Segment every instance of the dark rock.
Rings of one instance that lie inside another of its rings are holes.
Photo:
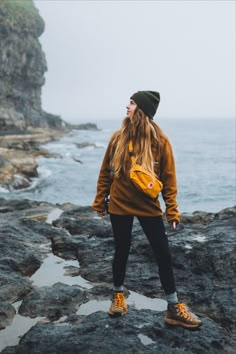
[[[217,220],[221,220],[236,218],[236,206],[235,206],[231,208],[226,208],[221,211],[218,213],[216,213],[215,217]],[[235,226],[236,220],[234,223]],[[236,219],[234,219],[235,221]]]
[[[73,277],[80,275],[80,271],[78,267],[72,266],[66,266],[64,267],[65,271],[65,275]]]
[[[42,204],[41,202],[33,201],[25,199],[17,200],[12,200],[10,201],[3,198],[0,198],[0,213],[3,212],[3,213],[8,212],[12,212],[19,211],[27,209],[35,208]]]
[[[82,214],[80,214],[75,218],[71,218],[66,216],[66,213],[63,213],[63,217],[62,215],[59,220],[55,220],[52,225],[58,227],[63,227],[69,231],[71,235],[75,235],[86,234],[90,236],[91,237],[96,235],[96,236],[105,238],[111,236],[111,227],[110,222],[106,219],[99,218],[94,215],[92,216],[86,216]]]
[[[57,283],[50,287],[35,288],[24,298],[22,303],[19,309],[19,313],[24,316],[35,317],[41,316],[45,316],[51,320],[57,320],[64,315],[70,315],[71,313],[75,313],[78,309],[79,305],[85,302],[86,297],[84,292],[80,288],[76,286],[71,286],[60,283]]]
[[[235,280],[236,265],[235,214],[236,208],[230,208],[211,216],[212,222],[206,224],[192,223],[186,224],[183,230],[178,233],[171,232],[169,239],[178,290],[181,300],[190,303],[196,311],[201,312],[233,331],[236,321],[236,300],[235,291],[236,287]],[[72,234],[74,238],[60,238],[60,246],[59,250],[52,237],[54,253],[60,251],[61,257],[65,248],[67,252],[65,256],[69,257],[70,241],[73,245],[73,257],[77,248],[77,256],[80,263],[80,274],[86,279],[94,282],[98,280],[104,282],[111,283],[111,265],[114,249],[114,245],[109,220],[105,219],[92,219],[87,209],[84,216],[75,209],[69,212],[69,218],[65,212],[53,223],[58,226],[64,227]],[[149,296],[164,296],[159,279],[156,263],[149,245],[137,221],[134,225],[132,246],[127,267],[126,284],[127,288]],[[205,217],[199,213],[198,220]]]
[[[70,127],[74,128],[72,129],[81,130],[98,130],[97,125],[93,123],[83,123],[81,124],[76,124],[78,125],[71,124]]]
[[[18,175],[14,175],[14,180],[12,182],[10,187],[8,188],[17,190],[20,189],[29,188],[31,184],[31,181],[29,179],[22,175],[16,174]]]
[[[47,122],[48,126],[52,129],[59,129],[67,127],[69,127],[69,124],[62,120],[63,119],[59,116],[55,115],[45,112],[43,112],[43,115]]]
[[[53,236],[60,235],[64,235],[67,233],[62,229],[52,228],[49,224],[37,222],[29,218],[33,208],[37,209],[41,205],[48,209],[48,205],[44,203],[29,201],[8,201],[0,199],[1,206],[0,209],[0,301],[8,301],[13,302],[19,300],[32,290],[32,283],[28,277],[32,275],[40,266],[45,255],[45,251],[39,248],[40,245],[47,244]]]
[[[7,166],[9,163],[9,161],[5,158],[2,156],[0,156],[0,168]]]
[[[170,328],[163,323],[164,313],[146,310],[138,310],[130,305],[128,315],[123,318],[111,319],[103,312],[97,312],[87,316],[78,315],[77,310],[83,303],[92,300],[109,300],[112,292],[112,275],[111,266],[114,249],[114,245],[109,216],[101,219],[88,207],[76,207],[72,205],[60,206],[65,212],[51,225],[41,221],[35,221],[33,217],[44,210],[48,212],[53,206],[49,204],[30,201],[7,201],[0,198],[0,301],[11,302],[23,299],[19,312],[24,316],[43,316],[54,322],[45,324],[39,323],[21,338],[19,345],[3,349],[2,353],[46,353],[185,353],[234,353],[236,343],[234,339],[236,319],[236,286],[235,282],[236,260],[235,222],[236,208],[228,208],[216,214],[197,212],[197,219],[183,222],[183,227],[175,231],[167,228],[178,292],[180,300],[189,304],[194,312],[200,316],[203,322],[201,329],[193,332],[180,328]],[[125,284],[127,288],[126,293],[132,290],[152,298],[164,298],[158,274],[157,266],[151,248],[136,220],[133,229],[133,240],[127,268],[127,274]],[[79,286],[70,286],[60,283],[40,288],[34,287],[27,275],[31,275],[39,266],[46,254],[41,245],[45,245],[51,241],[54,254],[66,259],[78,259],[79,265],[74,275],[79,275],[92,282],[93,288],[85,290]]]
[[[23,275],[30,276],[40,267],[41,263],[39,259],[33,254],[29,252],[26,251],[23,255],[21,251],[19,255],[18,256],[18,252],[17,252],[19,248],[15,249],[15,247],[11,249],[14,251],[14,258],[8,257],[2,257],[1,260],[1,267],[3,268],[10,269],[14,271]],[[10,246],[8,244],[6,248]]]
[[[139,311],[131,309],[129,315],[122,318],[110,319],[106,313],[102,312],[97,312],[84,318],[78,319],[78,323],[72,325],[66,324],[38,324],[31,329],[20,341],[19,345],[15,347],[9,347],[2,351],[2,354],[32,354],[41,353],[48,354],[55,353],[59,354],[66,353],[76,354],[79,353],[118,354],[125,353],[129,354],[133,353],[170,353],[174,354],[195,353],[232,353],[232,341],[228,336],[226,331],[210,320],[203,319],[203,326],[201,330],[195,331],[189,331],[179,328],[170,328],[163,324],[163,313],[157,313],[146,310]],[[146,340],[150,341],[148,345],[142,344]]]
[[[197,224],[206,225],[210,223],[211,223],[215,216],[215,214],[213,213],[209,213],[202,211],[196,211],[191,214],[185,213],[184,212],[181,216],[181,219],[182,223],[187,224]]]
[[[21,299],[30,292],[32,288],[31,281],[27,278],[20,275],[11,270],[7,270],[4,266],[0,266],[0,301],[3,301],[1,302],[7,301],[12,303],[16,301]]]
[[[15,308],[10,304],[5,302],[0,302],[0,330],[6,327],[11,324],[16,312]]]
[[[97,144],[86,142],[82,142],[84,143],[75,143],[76,146],[81,149],[91,146],[95,147],[96,145]]]

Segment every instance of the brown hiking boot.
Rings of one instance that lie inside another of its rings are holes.
[[[109,311],[108,310],[109,315],[114,317],[121,316],[122,316],[128,313],[128,311],[125,299],[124,294],[123,292],[114,292],[111,305]]]
[[[192,313],[191,313],[189,308],[184,304],[183,304],[177,303],[179,304],[168,304],[167,313],[166,312],[165,322],[168,324],[178,326],[178,325],[186,328],[193,329],[200,327],[202,323],[198,317]]]

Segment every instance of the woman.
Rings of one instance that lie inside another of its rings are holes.
[[[115,242],[115,251],[112,268],[113,274],[114,293],[108,315],[115,316],[125,315],[128,311],[124,295],[124,283],[126,268],[131,242],[131,235],[134,216],[138,218],[140,224],[151,245],[158,264],[160,280],[165,293],[168,306],[165,322],[169,324],[182,326],[188,328],[195,328],[201,326],[201,321],[183,304],[179,303],[177,296],[168,242],[162,217],[162,212],[158,198],[154,199],[147,196],[132,183],[129,177],[131,166],[131,155],[135,155],[136,161],[163,183],[162,195],[166,208],[166,217],[169,224],[175,229],[180,220],[180,216],[176,199],[177,191],[175,165],[171,146],[168,139],[153,119],[160,101],[160,96],[158,92],[150,91],[138,91],[131,96],[127,109],[127,115],[123,121],[122,128],[113,134],[107,148],[101,168],[98,180],[96,197],[92,206],[101,218],[106,214],[106,198],[110,194],[109,211]],[[133,151],[129,151],[129,144],[132,140]]]

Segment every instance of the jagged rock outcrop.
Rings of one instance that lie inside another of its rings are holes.
[[[21,337],[19,344],[2,349],[4,354],[69,353],[189,353],[235,353],[236,300],[235,267],[236,260],[235,225],[236,207],[225,209],[218,213],[209,213],[199,212],[192,214],[186,214],[183,218],[183,227],[175,232],[168,230],[176,282],[181,300],[186,301],[201,318],[203,323],[201,329],[193,332],[180,328],[171,328],[164,324],[164,309],[138,309],[135,304],[129,306],[129,314],[123,318],[110,319],[106,313],[110,300],[112,285],[111,263],[114,246],[109,217],[98,219],[90,207],[83,207],[67,204],[55,206],[65,212],[51,225],[45,222],[48,214],[54,210],[55,205],[27,200],[9,201],[0,198],[0,329],[9,326],[14,317],[20,314],[29,318],[43,318]],[[158,275],[156,263],[149,245],[138,223],[135,221],[132,246],[128,264],[126,281],[128,302],[132,290],[147,296],[143,301],[150,299],[164,298]],[[57,275],[53,269],[55,281],[52,285],[36,285],[30,278],[42,265],[44,258],[50,251],[49,241],[54,253],[61,258],[79,260],[78,267],[71,268],[67,278],[74,276],[73,286],[56,281]],[[82,287],[78,275],[91,282],[91,288]],[[17,313],[11,304],[17,300],[22,300]],[[85,315],[80,312],[81,307],[87,305],[91,311]],[[98,312],[93,313],[93,304],[98,301]]]
[[[60,130],[38,129],[33,131],[16,135],[12,134],[5,135],[0,135],[0,186],[1,186],[9,190],[20,189],[30,187],[33,177],[38,177],[37,166],[38,168],[37,158],[42,156],[47,157],[55,157],[59,155],[51,154],[45,149],[39,146],[40,144],[44,144],[54,139],[57,139],[65,133]]]
[[[34,4],[32,0],[23,1],[11,0],[1,0],[0,3],[0,131],[9,130],[23,130],[28,127],[48,127],[59,128],[65,126],[65,124],[60,117],[49,114],[43,111],[41,105],[41,88],[45,81],[44,74],[47,69],[46,59],[38,39],[43,32],[45,27],[44,22]]]

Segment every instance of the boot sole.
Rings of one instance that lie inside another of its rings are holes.
[[[115,313],[108,312],[109,316],[114,318],[115,317],[120,317],[125,315],[129,312],[127,311],[125,312],[113,312]]]
[[[170,325],[175,326],[181,326],[185,328],[191,329],[195,329],[199,328],[202,324],[201,322],[198,324],[188,324],[180,321],[167,318],[165,318],[165,322]]]

